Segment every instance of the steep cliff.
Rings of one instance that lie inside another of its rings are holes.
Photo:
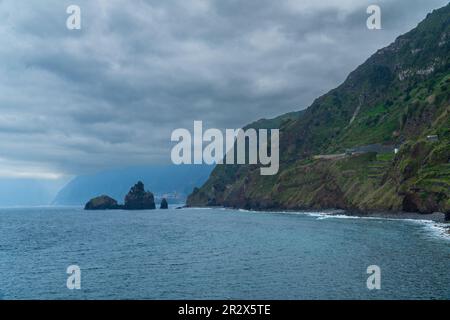
[[[413,30],[397,38],[395,42],[377,52],[348,76],[343,84],[318,99],[306,110],[274,119],[257,121],[247,127],[280,128],[280,170],[276,176],[260,176],[258,165],[217,165],[207,182],[200,188],[196,188],[187,201],[188,206],[223,206],[253,209],[276,209],[336,208],[367,211],[374,210],[430,212],[437,211],[450,213],[450,69],[450,4],[443,8],[434,11]],[[374,145],[381,146],[374,150],[366,147]]]

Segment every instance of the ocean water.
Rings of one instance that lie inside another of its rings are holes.
[[[317,213],[262,213],[217,209],[200,209],[141,211],[103,211],[89,212],[76,208],[43,208],[17,209],[0,209],[0,299],[450,299],[450,240],[436,224],[418,221],[327,217]],[[69,275],[65,272],[70,265],[78,265],[81,270],[81,290],[69,290],[65,284]],[[368,276],[366,268],[375,264],[381,268],[381,290],[368,290],[366,284]]]

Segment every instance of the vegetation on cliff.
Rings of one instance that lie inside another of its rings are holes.
[[[274,176],[261,176],[256,165],[218,165],[204,186],[195,189],[188,199],[188,206],[223,206],[253,209],[276,209],[336,208],[367,211],[371,210],[410,211],[426,213],[437,211],[450,212],[450,45],[450,4],[433,12],[413,30],[397,38],[395,42],[377,52],[348,76],[343,84],[318,99],[307,109],[296,113],[292,113],[270,120],[261,120],[247,126],[257,128],[280,128],[280,172]],[[370,152],[352,153],[347,150],[377,144],[399,149],[399,153],[389,152]],[[318,157],[318,155],[344,155],[333,157]]]

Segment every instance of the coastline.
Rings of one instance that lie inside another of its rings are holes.
[[[450,221],[445,221],[445,213],[437,212],[431,214],[427,214],[403,212],[396,212],[370,211],[366,212],[358,211],[353,211],[338,209],[306,209],[290,210],[281,208],[277,209],[266,209],[262,210],[254,209],[248,209],[219,206],[207,206],[203,207],[189,206],[184,206],[177,209],[193,209],[210,208],[230,210],[237,210],[253,212],[292,213],[302,213],[309,214],[307,213],[319,214],[325,216],[343,216],[359,218],[376,218],[400,220],[416,220],[429,221],[446,224],[450,225]]]
[[[344,212],[343,214],[350,217],[352,216],[364,218],[381,218],[395,220],[422,220],[435,222],[440,223],[449,223],[445,221],[445,214],[443,213],[437,212],[430,214],[413,213],[405,212],[391,213],[393,212],[371,212],[363,213],[359,212],[354,214],[348,212]]]
[[[431,230],[436,234],[450,241],[450,221],[445,221],[445,214],[438,212],[427,214],[400,212],[352,212],[339,209],[317,210],[318,209],[310,210],[264,210],[244,209],[218,206],[214,207],[195,207],[183,206],[176,209],[211,209],[232,210],[236,210],[244,212],[257,213],[273,213],[296,214],[301,214],[309,216],[313,216],[320,220],[330,218],[353,219],[372,219],[391,220],[406,221],[420,223]]]

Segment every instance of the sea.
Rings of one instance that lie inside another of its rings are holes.
[[[151,211],[86,211],[77,207],[39,207],[35,208],[0,208],[0,299],[78,299],[244,299],[278,300],[283,299],[450,299],[450,238],[445,225],[425,220],[401,220],[349,217],[344,214],[330,216],[325,212],[257,212],[216,208],[155,210]]]

